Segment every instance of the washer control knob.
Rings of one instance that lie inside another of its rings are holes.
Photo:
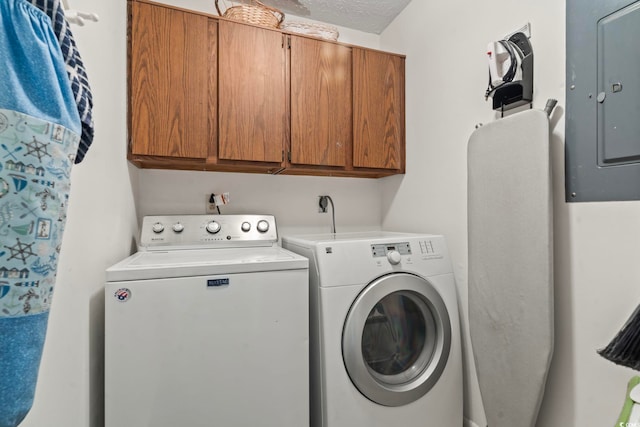
[[[390,264],[395,265],[399,264],[401,260],[401,254],[397,251],[396,250],[392,250],[387,253],[387,258]]]
[[[173,224],[172,228],[175,233],[181,233],[183,230],[184,232],[184,225],[179,222],[178,222],[174,224]]]
[[[241,230],[245,232],[247,232],[251,229],[251,225],[250,223],[245,221],[241,225]]]
[[[269,230],[269,223],[265,220],[260,220],[257,224],[257,230],[262,233],[264,233]]]
[[[221,228],[220,224],[219,223],[215,221],[210,221],[206,226],[206,231],[211,234],[215,234],[219,232]]]
[[[157,222],[152,225],[152,231],[156,234],[162,233],[164,230],[164,226],[162,223],[158,222]]]

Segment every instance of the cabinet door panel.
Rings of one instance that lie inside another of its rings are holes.
[[[206,158],[209,133],[208,110],[208,85],[210,73],[215,71],[215,63],[211,65],[208,25],[208,19],[204,16],[144,3],[131,2],[130,75],[129,87],[130,95],[130,122],[131,154],[136,155],[165,156],[183,158]]]
[[[278,32],[225,21],[219,21],[219,138],[218,155],[220,159],[270,162],[282,162],[282,153],[287,136],[285,69],[285,53],[282,34]]]
[[[346,166],[346,151],[352,147],[352,71],[351,48],[327,42],[300,37],[291,36],[291,163],[296,164],[338,166]]]
[[[404,138],[404,61],[401,57],[380,52],[353,48],[354,90],[354,167],[393,169],[403,169]]]

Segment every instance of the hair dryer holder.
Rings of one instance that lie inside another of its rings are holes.
[[[496,110],[504,111],[528,104],[532,103],[533,99],[533,52],[532,47],[526,35],[521,32],[517,32],[507,39],[517,46],[523,54],[521,65],[522,73],[522,79],[505,83],[494,90],[492,98],[493,100],[493,109]]]

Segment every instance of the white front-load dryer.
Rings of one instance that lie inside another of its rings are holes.
[[[365,232],[283,237],[282,246],[310,259],[310,366],[311,378],[310,403],[312,427],[460,427],[463,422],[463,406],[461,344],[457,296],[451,263],[443,236],[382,232]]]

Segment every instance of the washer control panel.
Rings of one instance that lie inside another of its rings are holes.
[[[177,247],[184,248],[251,246],[269,246],[277,242],[278,238],[275,217],[271,215],[170,215],[168,216],[147,216],[143,218],[140,240],[140,248],[148,250],[159,250]]]

